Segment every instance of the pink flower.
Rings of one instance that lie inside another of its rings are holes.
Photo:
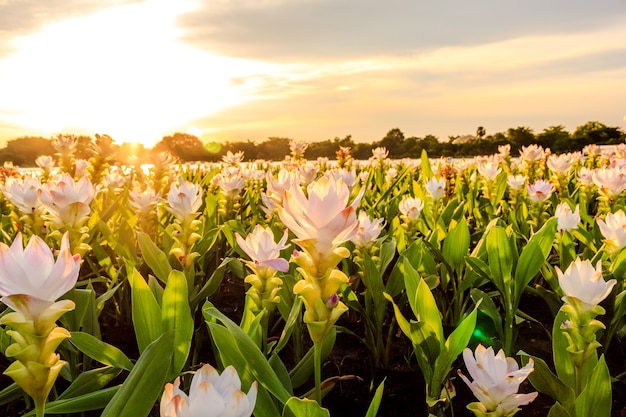
[[[558,224],[557,229],[561,232],[572,230],[577,228],[581,220],[579,212],[579,205],[577,205],[573,213],[571,208],[567,202],[561,202],[557,207],[555,211],[555,215],[557,219]]]
[[[539,203],[544,201],[550,198],[554,190],[554,187],[550,181],[546,181],[542,179],[538,179],[534,184],[527,184],[527,190],[529,197],[532,202]]]
[[[31,237],[26,247],[23,247],[22,237],[19,232],[10,247],[0,242],[0,291],[1,301],[15,310],[30,318],[36,317],[63,295],[73,288],[77,281],[80,267],[80,255],[72,255],[69,246],[69,234],[65,232],[56,261],[51,250],[42,239],[35,235]]]
[[[192,183],[188,181],[184,181],[179,185],[172,183],[168,195],[169,211],[173,213],[175,217],[182,221],[193,217],[202,204],[202,188],[198,185]]]
[[[519,410],[519,406],[528,404],[536,398],[539,393],[518,394],[519,386],[534,369],[534,362],[531,358],[526,366],[520,369],[514,358],[506,357],[502,349],[496,355],[492,347],[486,348],[481,345],[477,345],[474,355],[468,347],[463,352],[464,361],[468,371],[473,380],[471,381],[458,370],[459,375],[471,390],[479,402],[470,404],[468,408],[479,411],[484,415],[505,416],[511,416]]]
[[[288,236],[286,229],[283,236],[279,242],[275,243],[273,230],[269,227],[265,228],[257,224],[252,232],[247,235],[245,239],[240,235],[236,233],[236,240],[241,248],[250,258],[253,262],[251,268],[254,269],[265,269],[269,268],[283,272],[287,272],[289,268],[288,261],[280,257],[280,251],[290,246],[286,243]]]
[[[349,205],[350,190],[341,178],[337,179],[331,176],[324,176],[308,186],[308,197],[297,184],[292,184],[291,188],[285,192],[282,206],[277,206],[278,214],[281,220],[299,239],[296,243],[302,247],[303,243],[310,251],[313,244],[315,247],[315,254],[309,254],[314,258],[326,257],[341,244],[351,239],[357,231],[358,223],[355,212],[356,208],[362,197],[362,193]]]
[[[90,213],[90,205],[95,195],[95,189],[88,177],[83,177],[77,182],[67,173],[63,173],[61,177],[55,181],[50,181],[42,186],[39,192],[39,198],[44,207],[52,214],[51,220],[60,226],[80,227]]]
[[[255,407],[258,387],[256,380],[252,385],[246,395],[241,389],[241,382],[235,369],[232,365],[225,368],[221,375],[208,363],[195,373],[192,379],[189,396],[179,389],[180,380],[178,377],[173,384],[166,384],[160,403],[160,417],[250,417]]]

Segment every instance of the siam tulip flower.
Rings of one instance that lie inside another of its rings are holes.
[[[593,181],[597,186],[602,194],[608,198],[612,199],[622,193],[626,188],[626,168],[620,168],[606,167],[607,166],[594,170],[592,177]]]
[[[129,202],[131,206],[135,209],[137,213],[148,213],[152,211],[160,200],[160,196],[156,193],[154,189],[150,188],[146,188],[144,191],[132,190],[129,191]]]
[[[358,216],[359,226],[355,234],[351,240],[357,248],[365,248],[375,242],[384,226],[385,221],[383,218],[371,220],[365,211],[361,211]]]
[[[578,173],[578,180],[582,185],[587,186],[594,184],[593,177],[593,170],[590,169],[586,167],[581,167]]]
[[[50,219],[56,224],[62,227],[65,226],[73,228],[78,228],[85,222],[91,210],[90,205],[95,195],[95,190],[91,182],[88,177],[82,177],[77,183],[68,173],[64,173],[56,181],[50,180],[40,188],[39,194],[39,198],[44,207],[49,211],[51,215]]]
[[[534,162],[542,160],[545,158],[545,152],[542,147],[535,144],[530,145],[525,147],[523,145],[522,148],[519,152],[521,157],[523,161],[528,162]]]
[[[24,214],[32,214],[38,211],[43,206],[39,200],[38,195],[41,185],[39,177],[28,177],[20,180],[12,177],[8,177],[4,185],[0,187],[0,189],[7,199]]]
[[[557,273],[559,284],[564,294],[563,301],[570,304],[574,298],[582,303],[581,307],[583,311],[588,310],[600,304],[610,293],[617,282],[614,278],[608,281],[603,280],[601,262],[598,260],[595,269],[590,261],[577,258],[563,273],[558,267],[554,267]]]
[[[483,178],[488,181],[494,181],[501,171],[498,163],[493,161],[488,161],[478,165],[478,171]]]
[[[509,175],[507,179],[507,183],[510,189],[515,190],[519,190],[523,188],[526,182],[526,177],[523,175],[519,174],[517,175]]]
[[[245,184],[245,181],[241,174],[240,170],[235,173],[223,172],[218,174],[214,177],[214,181],[224,193],[228,199],[234,199],[238,197],[241,193]]]
[[[499,145],[498,147],[498,151],[500,155],[504,158],[510,156],[511,145],[510,144],[506,144],[504,145]]]
[[[106,186],[113,190],[118,190],[124,187],[129,178],[128,176],[122,174],[118,171],[111,171],[105,175],[103,181]]]
[[[557,230],[561,232],[577,229],[581,219],[579,212],[579,205],[577,205],[573,213],[571,208],[567,202],[562,202],[556,207],[555,214],[557,221]]]
[[[298,171],[299,175],[298,177],[301,185],[307,185],[313,182],[317,178],[319,169],[314,163],[308,161],[303,164],[298,166]]]
[[[605,238],[604,241],[611,252],[615,253],[626,246],[626,215],[623,210],[619,209],[616,213],[608,213],[606,216],[604,221],[600,219],[596,220],[602,234]]]
[[[190,390],[188,397],[179,387],[181,378],[176,378],[173,384],[166,384],[160,403],[160,417],[250,417],[255,407],[258,388],[258,382],[254,381],[246,395],[241,389],[241,382],[236,370],[232,365],[225,368],[221,375],[210,365],[206,364],[196,372],[192,379]]]
[[[268,170],[267,177],[267,192],[269,196],[281,204],[282,198],[286,190],[290,189],[293,183],[299,183],[299,178],[297,178],[297,174],[285,169],[281,169],[278,173],[277,178],[274,178]]]
[[[468,347],[463,352],[463,356],[466,367],[472,379],[471,383],[459,369],[458,374],[472,391],[474,395],[479,401],[469,404],[467,408],[477,416],[504,417],[512,416],[521,409],[519,407],[530,403],[538,396],[537,392],[525,394],[518,394],[519,386],[534,369],[534,363],[531,357],[529,363],[521,369],[513,358],[507,357],[502,349],[496,355],[492,347],[486,348],[481,345],[477,345],[474,355]]]
[[[542,179],[538,179],[534,184],[527,184],[527,190],[530,200],[535,203],[540,203],[550,198],[554,191],[554,187],[550,181],[546,181]]]
[[[184,181],[179,185],[172,183],[168,195],[168,209],[178,220],[183,221],[193,219],[198,211],[202,204],[202,188],[198,185],[188,181]]]
[[[74,173],[76,178],[80,178],[84,176],[88,176],[89,174],[89,169],[91,168],[91,164],[88,160],[84,159],[76,159],[75,162],[75,169]]]
[[[391,167],[385,171],[385,182],[390,185],[397,176],[397,170],[393,167]]]
[[[235,153],[230,152],[232,151],[227,151],[226,155],[222,156],[222,161],[227,164],[233,165],[237,165],[242,162],[244,157],[244,153],[243,151],[239,151]]]
[[[247,293],[256,307],[251,310],[256,313],[265,308],[270,313],[280,301],[279,292],[284,281],[275,275],[277,271],[285,272],[289,271],[289,264],[287,260],[280,257],[280,251],[288,247],[286,243],[289,231],[285,230],[283,237],[277,244],[274,240],[274,234],[271,228],[256,225],[252,233],[248,234],[245,239],[236,233],[236,239],[241,249],[250,257],[251,261],[243,260],[253,272],[245,278],[245,282],[251,285]],[[262,320],[261,325],[267,326],[267,320]],[[267,327],[262,331],[267,332]]]
[[[289,268],[288,261],[280,257],[280,251],[288,247],[286,243],[288,236],[287,229],[279,242],[275,244],[274,237],[274,233],[270,227],[265,228],[260,225],[256,225],[252,232],[247,235],[245,239],[240,235],[236,233],[236,240],[240,247],[250,258],[252,262],[246,261],[246,264],[259,275],[267,275],[268,271],[271,274],[275,271],[287,272]]]
[[[362,193],[349,205],[350,191],[341,178],[337,179],[325,175],[307,187],[308,198],[300,187],[294,184],[285,194],[282,205],[277,208],[280,219],[298,238],[295,242],[309,253],[313,259],[322,259],[332,255],[333,251],[341,244],[351,239],[358,227],[358,221],[355,213],[356,207],[360,201]]]
[[[347,186],[351,189],[353,188],[356,182],[357,177],[355,171],[350,171],[344,168],[340,168],[338,169],[334,169],[330,171],[330,175],[333,175],[336,179],[341,178]]]
[[[49,174],[53,170],[54,166],[54,161],[53,157],[45,155],[40,155],[40,156],[36,158],[35,162],[38,167],[41,168],[44,173]]]
[[[563,176],[568,174],[571,167],[572,163],[569,156],[564,154],[559,155],[551,155],[549,156],[546,164],[554,173],[560,176]]]
[[[61,245],[56,261],[51,250],[42,239],[35,235],[28,241],[27,247],[23,248],[22,235],[18,233],[11,247],[0,242],[0,300],[15,311],[4,315],[0,319],[0,323],[13,328],[5,333],[16,341],[6,349],[5,355],[17,359],[3,372],[10,377],[34,400],[37,417],[43,417],[46,400],[59,373],[65,364],[55,352],[60,343],[71,335],[68,331],[56,326],[56,322],[62,315],[76,307],[72,300],[55,301],[72,289],[77,282],[80,266],[80,255],[72,255],[69,246],[69,236],[67,231],[62,238]]]
[[[408,196],[405,196],[400,202],[398,207],[401,213],[406,217],[409,222],[412,222],[418,219],[424,206],[424,203],[421,199]]]
[[[56,138],[52,139],[51,144],[60,155],[65,156],[69,156],[73,154],[78,144],[78,141],[76,137],[72,135],[66,135],[60,134]]]
[[[45,309],[53,305],[56,300],[73,288],[77,281],[80,267],[80,255],[72,255],[69,246],[69,236],[67,232],[63,236],[61,245],[56,262],[52,251],[40,237],[33,235],[24,249],[21,236],[19,232],[10,247],[0,242],[0,291],[1,301],[31,320],[39,317]],[[60,303],[66,304],[67,300]]]
[[[373,159],[377,161],[381,161],[385,160],[388,156],[389,152],[388,151],[385,147],[377,147],[372,150],[372,155]]]
[[[304,153],[308,147],[308,143],[307,143],[303,141],[295,140],[291,140],[289,144],[291,155],[295,161],[305,158],[304,157]]]
[[[445,178],[438,178],[432,177],[426,182],[425,187],[428,193],[432,196],[435,201],[441,198],[445,191],[446,186],[446,182]]]

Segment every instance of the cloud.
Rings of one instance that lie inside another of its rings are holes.
[[[0,58],[16,50],[11,42],[16,37],[30,34],[37,31],[50,24],[73,18],[84,17],[103,9],[103,1],[95,0],[48,0],[44,1],[36,0],[0,0]],[[111,0],[106,3],[106,8],[135,3],[143,0]]]
[[[626,15],[626,1],[610,0],[599,5],[585,0],[575,0],[504,2],[497,0],[476,0],[462,5],[452,0],[431,1],[399,0],[310,0],[268,1],[257,3],[242,0],[216,6],[214,2],[205,2],[204,6],[181,17],[178,24],[186,30],[185,40],[196,46],[227,56],[244,56],[251,59],[284,61],[306,60],[353,59],[366,56],[408,54],[449,46],[469,46],[532,34],[537,35],[574,32],[602,27],[623,22]]]

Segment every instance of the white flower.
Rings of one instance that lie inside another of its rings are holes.
[[[478,165],[477,169],[480,174],[484,179],[488,181],[492,181],[496,179],[501,170],[498,163],[494,161],[488,161]]]
[[[550,155],[547,161],[547,165],[555,174],[560,175],[567,175],[572,165],[572,163],[569,156],[564,154],[559,155]]]
[[[538,179],[534,184],[527,184],[527,190],[530,200],[536,203],[539,203],[549,199],[554,191],[554,187],[550,181],[546,181],[542,179]]]
[[[519,386],[534,369],[534,363],[531,357],[529,363],[521,369],[513,358],[507,357],[502,349],[496,355],[492,347],[487,348],[478,344],[474,355],[468,347],[463,352],[463,358],[467,369],[473,380],[472,383],[459,369],[458,374],[472,391],[479,402],[470,404],[469,409],[475,408],[484,414],[490,413],[494,416],[511,416],[519,410],[519,406],[525,405],[531,402],[537,397],[538,393],[518,394]]]
[[[379,219],[371,220],[365,211],[361,211],[358,216],[359,226],[355,234],[351,240],[357,248],[365,248],[377,239],[384,226],[384,219]]]
[[[498,150],[499,154],[503,157],[509,156],[510,154],[511,145],[510,144],[506,144],[504,145],[500,145],[498,146]]]
[[[389,153],[387,149],[384,147],[377,147],[372,150],[372,155],[375,160],[380,161],[386,159]]]
[[[192,379],[189,396],[179,389],[180,380],[178,377],[173,384],[166,384],[160,403],[160,417],[251,417],[256,401],[258,386],[256,380],[251,386],[246,395],[241,389],[241,382],[236,370],[232,365],[225,368],[221,375],[211,366],[207,364],[195,373]]]
[[[188,181],[183,181],[179,186],[172,182],[168,196],[168,210],[177,218],[182,221],[194,216],[202,204],[202,188],[198,185],[192,183]]]
[[[307,161],[307,162],[298,166],[299,177],[300,184],[307,185],[313,182],[317,177],[319,169],[313,162]]]
[[[230,152],[232,151],[227,151],[226,155],[222,156],[222,161],[228,164],[236,165],[243,161],[244,156],[244,152],[243,151],[239,151],[235,153]]]
[[[414,221],[418,219],[424,206],[424,203],[421,199],[408,196],[405,196],[400,202],[398,207],[400,211],[410,222]]]
[[[351,239],[358,227],[358,221],[355,213],[356,207],[362,197],[362,193],[349,205],[350,191],[341,178],[337,179],[333,177],[324,176],[308,186],[308,198],[297,184],[292,184],[290,190],[286,191],[282,206],[276,207],[281,221],[299,238],[298,246],[313,241],[321,259],[327,256],[341,244]]]
[[[590,169],[586,167],[581,167],[578,173],[578,181],[583,185],[588,186],[594,184],[593,177],[593,171]]]
[[[61,226],[79,227],[87,218],[90,212],[90,204],[95,195],[95,190],[91,182],[88,177],[83,177],[77,182],[67,173],[63,173],[61,177],[56,181],[52,180],[42,186],[39,191],[39,198],[44,207],[52,214],[51,220]]]
[[[522,148],[519,152],[521,157],[525,162],[529,162],[538,161],[544,159],[545,155],[545,151],[542,147],[535,144],[532,144],[526,147],[522,146]]]
[[[0,189],[7,199],[24,214],[31,214],[36,212],[42,205],[38,197],[39,190],[41,186],[39,177],[28,177],[21,180],[12,177],[8,177],[4,185],[0,187]]]
[[[64,156],[68,156],[72,154],[75,150],[77,146],[78,142],[77,138],[72,135],[58,135],[56,138],[52,139],[51,144],[60,154]]]
[[[280,251],[288,247],[286,243],[288,236],[287,229],[279,242],[275,244],[274,237],[274,233],[270,227],[265,228],[260,225],[256,225],[252,232],[247,235],[245,239],[240,235],[236,233],[236,240],[241,248],[250,258],[253,262],[251,266],[252,269],[264,269],[268,268],[283,272],[287,272],[289,268],[288,261],[280,257]]]
[[[522,189],[526,182],[526,177],[523,175],[519,174],[517,175],[509,175],[507,179],[507,183],[509,187],[513,190],[518,190]]]
[[[148,213],[154,209],[160,198],[153,188],[147,188],[146,190],[142,191],[133,190],[129,191],[129,202],[132,207],[139,213]]]
[[[562,201],[557,207],[555,211],[555,215],[557,219],[557,229],[561,232],[572,230],[577,228],[581,220],[579,212],[579,205],[577,205],[573,213],[568,203]]]
[[[88,160],[84,159],[76,159],[75,162],[75,176],[78,178],[89,175],[89,168],[91,167],[91,163]]]
[[[334,169],[330,171],[330,175],[333,175],[337,179],[342,178],[344,182],[348,187],[352,189],[356,182],[356,174],[354,170],[350,171],[344,168],[340,168],[338,169]]]
[[[596,220],[601,232],[605,238],[605,242],[611,251],[615,252],[626,246],[626,216],[623,210],[619,209],[616,213],[611,213],[607,214],[604,221],[600,219]]]
[[[80,268],[80,255],[72,255],[69,246],[69,235],[66,231],[63,237],[56,261],[52,251],[42,239],[35,235],[31,237],[26,247],[23,247],[22,237],[19,232],[10,247],[0,242],[0,291],[1,301],[25,316],[31,318],[37,317],[55,302],[59,298],[73,288],[77,281]]]
[[[599,260],[594,268],[591,261],[578,259],[571,263],[564,273],[557,267],[555,267],[558,277],[559,284],[565,295],[563,301],[568,302],[567,297],[575,298],[581,301],[587,309],[594,307],[604,300],[610,293],[617,282],[614,278],[606,282],[602,276],[602,266]]]
[[[304,157],[304,153],[308,147],[308,143],[307,143],[303,141],[295,140],[291,140],[289,144],[290,150],[294,158],[295,159],[299,159]]]
[[[40,155],[40,156],[36,158],[35,162],[37,166],[41,168],[45,173],[50,173],[54,167],[54,159],[50,156],[44,155]]]
[[[426,182],[425,187],[427,191],[433,198],[433,199],[438,200],[443,195],[446,186],[446,182],[445,178],[438,178],[432,177]]]
[[[607,166],[594,170],[592,177],[594,182],[605,196],[612,198],[626,190],[626,169],[622,168],[606,167]]]
[[[235,172],[224,171],[216,175],[213,180],[219,187],[223,191],[227,198],[233,199],[240,195],[245,185],[245,181],[241,174],[240,170]]]

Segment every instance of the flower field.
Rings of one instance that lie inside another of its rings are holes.
[[[221,163],[177,164],[169,155],[159,154],[151,167],[111,165],[111,155],[97,151],[89,161],[74,158],[75,139],[61,136],[53,140],[58,155],[38,158],[38,171],[4,170],[0,186],[0,346],[3,374],[0,378],[0,415],[129,417],[282,416],[513,416],[618,416],[626,407],[624,399],[626,296],[626,145],[604,149],[591,145],[581,153],[555,155],[533,144],[512,155],[507,145],[497,154],[466,160],[432,160],[424,153],[420,159],[392,161],[384,148],[377,148],[368,162],[352,160],[349,148],[339,148],[336,160],[305,161],[306,144],[294,141],[283,162],[245,161],[243,153],[228,153]]]

